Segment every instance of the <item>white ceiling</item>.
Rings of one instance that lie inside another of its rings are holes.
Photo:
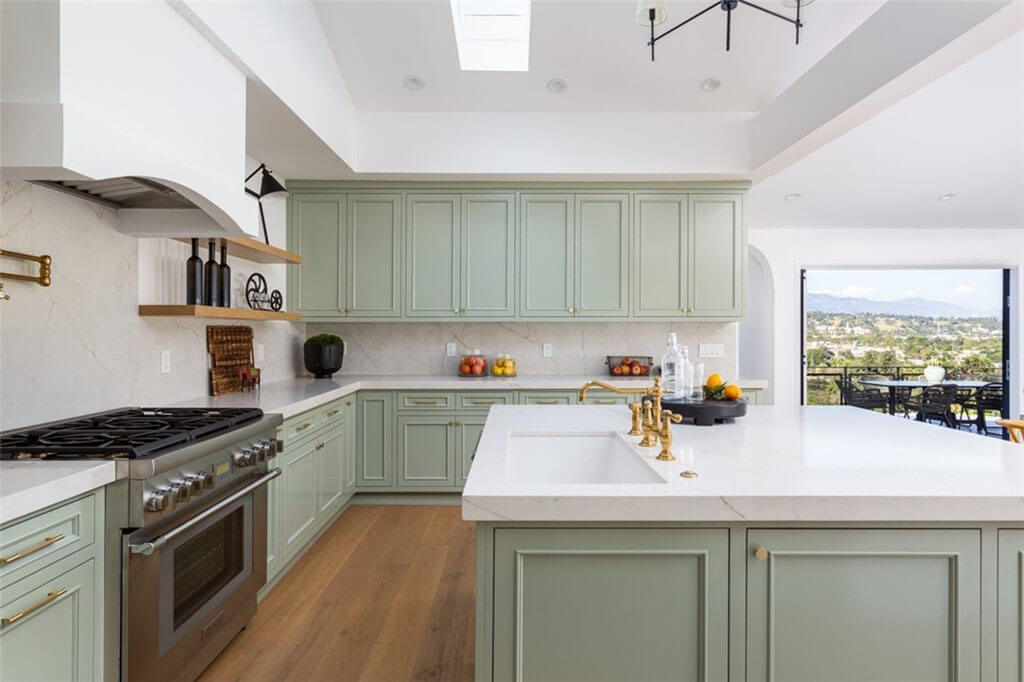
[[[315,0],[326,36],[357,108],[363,111],[714,111],[755,112],[786,89],[882,5],[882,0],[818,0],[805,10],[801,45],[795,46],[792,26],[742,4],[733,14],[733,51],[724,51],[725,14],[716,8],[658,43],[657,62],[650,63],[646,29],[635,22],[636,0],[533,0],[530,68],[528,72],[463,72],[459,68],[449,0]],[[669,21],[659,27],[662,31],[707,6],[707,2],[668,1]],[[710,75],[719,79],[723,86],[712,94],[701,93],[699,84]],[[555,96],[544,87],[552,78],[566,79],[569,90]],[[424,79],[426,88],[413,92],[402,86],[403,79],[411,74]],[[792,17],[794,10],[782,6],[781,0],[762,0],[766,7]]]
[[[753,228],[770,227],[926,227],[931,228],[1024,227],[1024,31],[993,47],[816,152],[755,186],[750,194],[750,224]],[[941,203],[936,197],[950,192],[956,197]],[[785,194],[800,193],[799,200],[785,201]]]

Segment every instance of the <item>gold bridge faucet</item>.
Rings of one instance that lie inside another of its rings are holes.
[[[578,392],[578,402],[585,405],[587,391],[592,388],[599,388],[619,394],[641,396],[643,401],[639,400],[631,403],[632,422],[629,435],[643,435],[639,445],[643,447],[656,447],[656,439],[660,439],[662,448],[656,459],[663,461],[671,461],[675,459],[670,450],[672,439],[671,422],[681,422],[681,416],[661,408],[661,398],[666,392],[662,384],[661,377],[654,377],[654,386],[641,388],[620,388],[605,382],[595,380],[587,382]]]

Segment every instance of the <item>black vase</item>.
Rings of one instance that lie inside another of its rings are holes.
[[[344,354],[344,343],[340,344],[328,344],[308,345],[304,346],[304,364],[307,371],[311,373],[317,378],[329,378],[342,367]]]

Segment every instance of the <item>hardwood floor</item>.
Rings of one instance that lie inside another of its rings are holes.
[[[473,676],[475,561],[475,524],[461,520],[459,506],[356,506],[346,510],[260,604],[256,616],[200,677],[203,682],[230,680],[360,680],[378,682],[405,680],[471,680]]]

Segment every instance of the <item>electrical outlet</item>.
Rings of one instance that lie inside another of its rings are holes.
[[[162,350],[160,356],[160,370],[162,374],[169,374],[171,370],[171,350]]]
[[[699,344],[699,358],[720,358],[724,357],[724,344]]]
[[[553,348],[552,343],[548,342],[542,343],[542,353],[543,357],[547,358],[551,358],[553,354]]]
[[[455,342],[448,342],[446,345],[446,357],[455,357],[457,353],[457,346]]]
[[[259,343],[254,343],[253,350],[254,362],[259,363],[264,361],[265,355],[265,350],[264,345]]]

